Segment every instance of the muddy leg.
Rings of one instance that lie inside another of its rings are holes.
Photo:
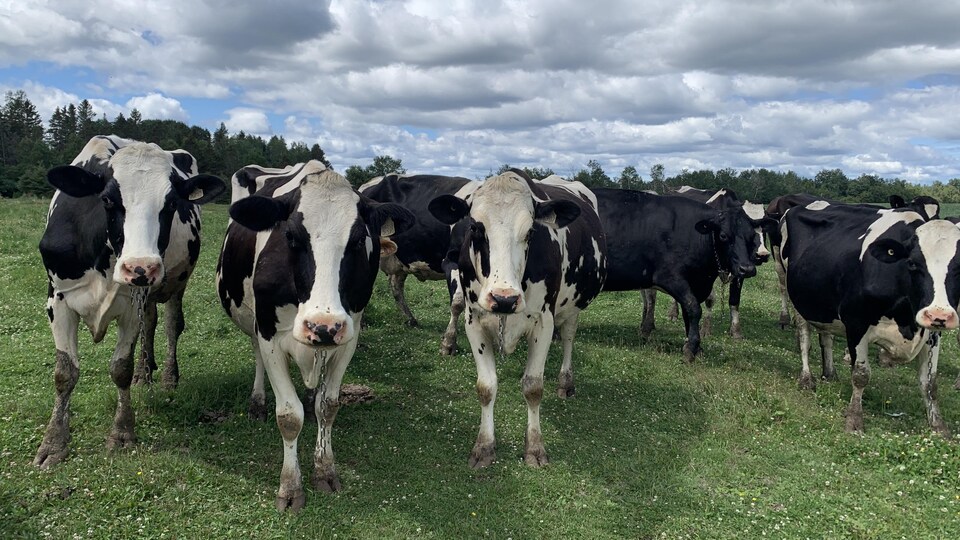
[[[573,344],[578,324],[579,312],[577,314],[567,319],[560,328],[560,332],[562,344],[562,363],[558,379],[558,386],[557,390],[558,396],[562,399],[573,397],[576,393],[572,368],[572,360]]]
[[[110,365],[111,377],[118,390],[118,401],[113,426],[106,442],[108,449],[130,448],[136,443],[135,428],[135,416],[132,408],[130,388],[133,379],[135,347],[139,332],[139,321],[135,312],[131,312],[126,316],[121,316],[118,322],[118,341]]]
[[[534,327],[528,337],[528,355],[526,368],[522,380],[522,390],[527,404],[528,422],[525,438],[524,462],[530,467],[540,467],[546,465],[548,461],[542,434],[540,420],[540,405],[543,394],[543,378],[544,368],[554,326],[553,317],[548,313],[543,314],[539,324]],[[565,352],[568,333],[571,346],[576,327],[576,319],[573,324],[566,324],[560,329],[564,336]],[[572,325],[573,331],[568,330]]]
[[[657,291],[654,289],[643,289],[641,292],[642,306],[642,319],[640,329],[640,335],[643,339],[647,339],[655,328],[655,310]]]
[[[182,289],[171,297],[165,305],[165,332],[167,340],[167,350],[162,381],[164,388],[173,389],[179,384],[179,370],[177,354],[178,341],[185,328],[185,321],[183,313],[183,296],[186,289]]]
[[[928,422],[931,428],[946,439],[950,438],[950,431],[940,412],[937,400],[937,383],[936,378],[941,337],[939,333],[932,333],[919,352],[920,361],[919,368],[920,388],[927,414]]]
[[[496,347],[495,343],[489,339],[478,323],[473,324],[466,324],[466,330],[476,363],[478,375],[476,389],[481,407],[481,422],[476,441],[469,457],[468,463],[471,468],[480,468],[488,466],[494,461],[496,444],[494,430],[494,420],[493,413],[497,390],[497,378],[494,351]],[[545,342],[551,342],[548,335]]]
[[[869,345],[866,339],[863,339],[850,354],[856,356],[853,361],[851,380],[853,388],[851,399],[846,412],[845,430],[850,433],[862,434],[864,428],[862,402],[862,396],[870,377],[870,370],[868,353]]]
[[[797,330],[802,367],[801,374],[799,380],[799,386],[801,389],[814,390],[816,387],[816,382],[812,376],[809,360],[810,340],[811,327],[797,312],[796,317],[796,330]]]
[[[311,484],[315,489],[329,493],[340,491],[342,486],[335,464],[335,459],[332,447],[332,427],[340,406],[339,401],[340,386],[346,369],[355,351],[357,344],[356,336],[353,341],[340,350],[329,359],[325,372],[325,381],[322,394],[319,390],[315,406],[315,414],[318,421],[318,436],[314,454],[314,470],[311,477]]]
[[[79,319],[77,314],[51,292],[47,303],[51,320],[50,325],[56,348],[56,362],[54,376],[56,394],[53,411],[40,446],[33,462],[37,467],[46,468],[61,462],[68,455],[68,445],[71,437],[69,428],[71,396],[79,377],[79,362],[77,350],[77,336]]]
[[[264,364],[276,401],[276,419],[283,443],[283,463],[278,491],[275,503],[278,511],[290,510],[297,513],[304,506],[305,498],[297,453],[297,440],[303,425],[304,417],[303,408],[291,379],[286,354],[271,343],[261,339],[259,345]]]

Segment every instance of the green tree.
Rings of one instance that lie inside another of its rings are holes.
[[[666,187],[664,173],[664,166],[658,162],[650,168],[650,185],[651,189],[661,194],[665,192]]]
[[[630,165],[623,169],[618,180],[619,187],[622,189],[641,190],[643,189],[643,181],[639,174],[634,166]]]
[[[16,165],[20,160],[18,153],[24,146],[31,147],[37,144],[43,144],[44,131],[41,118],[36,108],[23,90],[6,92],[4,105],[0,110],[0,163],[7,165]]]

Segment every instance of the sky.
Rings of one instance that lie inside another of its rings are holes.
[[[651,165],[663,164],[668,177],[687,170],[769,168],[813,177],[819,170],[840,168],[850,177],[869,174],[923,183],[960,177],[960,1],[681,0],[435,0],[158,0],[0,0],[0,92],[23,89],[46,121],[55,108],[86,99],[111,119],[136,107],[144,118],[173,119],[214,130],[223,122],[229,130],[319,144],[336,169],[370,164],[374,156],[387,154],[400,159],[408,172],[484,177],[503,165],[549,168],[569,177],[595,159],[615,179],[625,166],[634,166],[647,181]]]

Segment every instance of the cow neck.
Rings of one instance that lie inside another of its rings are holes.
[[[718,240],[711,234],[711,241],[713,254],[717,269],[718,275],[723,283],[729,282],[731,276],[731,272],[724,270],[718,248]]]

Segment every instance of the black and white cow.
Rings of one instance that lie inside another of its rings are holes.
[[[846,337],[851,362],[853,391],[846,415],[846,430],[852,432],[863,432],[862,395],[870,376],[868,346],[877,342],[895,361],[904,362],[920,357],[920,385],[929,423],[934,430],[946,436],[948,429],[941,416],[936,399],[936,378],[940,331],[958,328],[957,302],[960,297],[960,255],[960,230],[945,220],[924,221],[925,216],[909,210],[880,210],[842,205],[813,206],[790,208],[781,222],[781,252],[787,275],[787,289],[797,315],[803,366],[800,383],[808,388],[814,386],[808,360],[811,328],[819,332],[824,376],[832,376],[832,335]]]
[[[436,197],[445,194],[454,194],[471,182],[468,178],[431,175],[418,175],[404,176],[392,174],[370,180],[359,188],[359,192],[378,202],[390,202],[399,204],[414,214],[417,223],[411,228],[390,238],[397,246],[396,252],[381,259],[380,268],[388,278],[392,294],[398,307],[405,316],[409,326],[416,327],[418,322],[407,304],[404,293],[404,285],[408,275],[412,275],[421,281],[445,279],[443,263],[449,249],[451,233],[450,226],[439,221],[429,212],[428,205]],[[451,318],[441,343],[440,354],[451,355],[456,352],[457,321],[460,308],[454,305],[456,312]]]
[[[548,462],[540,426],[539,414],[543,391],[544,366],[554,330],[558,327],[563,347],[563,364],[560,371],[558,393],[565,397],[573,394],[572,349],[580,311],[586,308],[599,293],[605,277],[605,237],[597,215],[595,198],[583,184],[555,179],[538,182],[532,180],[520,171],[512,170],[478,183],[466,199],[451,195],[440,195],[429,205],[429,209],[440,221],[453,225],[465,218],[466,230],[458,255],[458,271],[466,301],[466,332],[478,368],[477,391],[481,407],[481,422],[477,439],[469,458],[469,466],[476,468],[488,466],[496,458],[493,412],[497,391],[496,354],[512,354],[521,338],[526,337],[528,346],[527,362],[521,384],[528,411],[524,458],[528,465],[538,467]]]
[[[222,179],[198,174],[195,158],[184,150],[166,151],[155,145],[109,136],[94,136],[69,166],[55,167],[48,172],[48,181],[56,188],[39,248],[49,281],[47,311],[56,348],[56,398],[52,416],[33,464],[46,468],[60,461],[68,454],[70,399],[79,376],[78,331],[81,320],[90,331],[95,342],[102,341],[112,321],[118,320],[117,342],[110,366],[111,376],[119,391],[116,417],[106,444],[111,448],[131,446],[135,441],[134,415],[130,402],[130,386],[134,378],[133,354],[141,326],[144,333],[143,347],[147,365],[153,364],[153,333],[156,327],[157,303],[167,303],[165,325],[168,344],[164,381],[172,387],[178,380],[176,349],[184,324],[182,301],[184,291],[200,252],[200,205],[214,199],[225,189]]]
[[[686,198],[660,196],[639,191],[601,188],[593,190],[597,197],[602,225],[607,234],[608,250],[608,277],[603,290],[620,291],[657,288],[679,301],[683,315],[687,338],[683,349],[684,359],[691,363],[700,350],[701,305],[711,294],[714,282],[723,270],[740,279],[756,275],[755,259],[757,236],[753,224],[739,206],[735,205],[719,211],[705,204]],[[640,331],[647,336],[653,328],[653,310],[645,310]]]
[[[766,217],[779,223],[789,208],[800,206],[809,206],[814,209],[824,207],[828,205],[842,205],[881,210],[882,206],[867,203],[859,204],[846,203],[805,193],[798,193],[777,197],[770,202],[764,212]],[[788,297],[786,289],[786,278],[779,251],[782,240],[779,226],[766,228],[769,239],[773,258],[778,276],[778,283],[781,301],[781,308],[779,318],[781,329],[786,328],[791,322]],[[893,194],[889,199],[890,208],[897,209],[908,209],[918,213],[926,220],[938,219],[940,206],[937,200],[928,196],[917,196],[908,203],[901,197]]]
[[[764,242],[764,230],[776,225],[777,221],[764,217],[764,206],[748,201],[741,201],[734,191],[728,189],[712,190],[699,189],[688,186],[682,186],[666,195],[686,197],[706,204],[718,210],[722,210],[733,206],[742,205],[743,211],[755,226],[755,231],[757,235],[755,261],[758,266],[769,260],[770,254]],[[721,287],[729,282],[729,298],[728,303],[731,317],[729,332],[734,339],[743,339],[739,308],[743,284],[743,277],[737,278],[729,274],[723,273],[720,281],[716,283]],[[704,335],[709,335],[711,311],[709,307],[704,317]],[[674,321],[678,316],[678,305],[675,300],[667,317]],[[655,294],[645,294],[643,300],[648,301],[655,298]],[[713,300],[709,299],[707,305],[712,305]],[[643,309],[653,310],[652,306]],[[716,290],[712,295],[715,299]]]
[[[304,164],[291,180],[280,176],[268,181],[253,195],[239,200],[230,207],[231,218],[218,266],[218,290],[221,303],[233,321],[255,341],[256,361],[264,366],[276,399],[276,416],[283,443],[283,464],[276,503],[279,510],[300,510],[305,502],[296,444],[304,421],[304,410],[291,379],[288,363],[293,362],[299,369],[306,387],[319,390],[314,409],[320,426],[314,457],[314,470],[311,479],[315,488],[330,492],[341,488],[331,445],[331,430],[339,405],[340,382],[357,346],[362,314],[371,296],[380,258],[379,238],[407,229],[415,218],[399,205],[378,203],[358,194],[342,176],[325,168],[318,160]]]

